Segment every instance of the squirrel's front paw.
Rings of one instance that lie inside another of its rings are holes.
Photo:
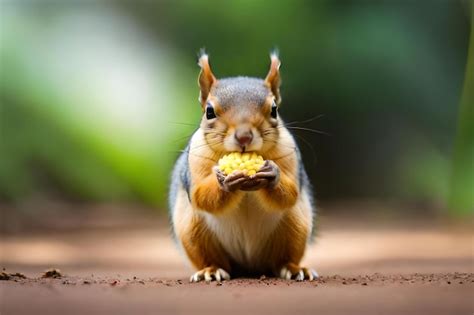
[[[266,160],[264,164],[258,171],[255,175],[251,176],[251,179],[257,179],[255,180],[264,179],[268,181],[268,187],[273,188],[277,184],[278,184],[280,177],[280,170],[276,163],[270,160]]]
[[[244,191],[253,191],[258,190],[262,188],[268,187],[269,183],[269,181],[267,179],[263,178],[253,178],[251,177],[241,184],[240,189]]]
[[[277,165],[272,161],[267,160],[264,164],[258,171],[256,174],[250,176],[247,181],[243,182],[241,185],[241,190],[250,191],[256,190],[268,187],[272,188],[278,183],[280,175],[280,171]]]
[[[229,175],[225,175],[218,167],[214,167],[214,171],[216,174],[217,180],[219,184],[222,189],[228,192],[231,192],[240,189],[242,184],[243,183],[248,179],[244,172],[240,171],[235,171]]]

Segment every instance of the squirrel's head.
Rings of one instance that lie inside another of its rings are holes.
[[[249,151],[266,152],[278,143],[280,119],[278,113],[278,108],[281,100],[279,91],[280,81],[280,75],[279,71],[280,61],[276,53],[270,54],[271,60],[270,69],[265,79],[242,77],[237,77],[217,79],[211,71],[208,55],[204,53],[198,58],[201,71],[199,77],[200,95],[199,100],[202,107],[203,115],[200,127],[204,133],[207,144],[215,151],[231,152],[236,151],[244,152]]]

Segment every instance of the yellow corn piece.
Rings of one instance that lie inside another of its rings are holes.
[[[264,162],[263,157],[255,153],[247,153],[233,152],[222,157],[218,162],[219,169],[223,171],[227,175],[228,175],[235,171],[241,171],[245,172],[249,176],[253,175],[263,166]]]

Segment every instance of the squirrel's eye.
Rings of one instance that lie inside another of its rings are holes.
[[[276,119],[277,117],[277,105],[274,103],[273,102],[271,109],[271,117]]]
[[[216,113],[215,115],[214,108],[211,106],[213,105],[207,104],[206,107],[206,117],[207,119],[211,119],[216,118]]]

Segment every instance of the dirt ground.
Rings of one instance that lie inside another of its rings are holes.
[[[117,215],[111,209],[91,215],[82,214],[65,218],[50,217],[48,223],[25,226],[7,216],[9,224],[1,240],[1,264],[4,269],[0,283],[0,314],[178,314],[182,313],[207,314],[219,313],[236,314],[307,314],[311,313],[332,314],[474,314],[473,236],[472,221],[456,222],[421,218],[411,219],[373,215],[323,215],[320,220],[317,240],[308,249],[303,265],[314,267],[321,275],[317,281],[300,283],[275,279],[267,275],[254,279],[234,279],[221,284],[189,283],[188,279],[193,270],[189,267],[171,239],[166,218],[143,215]],[[49,278],[41,277],[47,268],[58,268],[61,274],[51,274]]]

